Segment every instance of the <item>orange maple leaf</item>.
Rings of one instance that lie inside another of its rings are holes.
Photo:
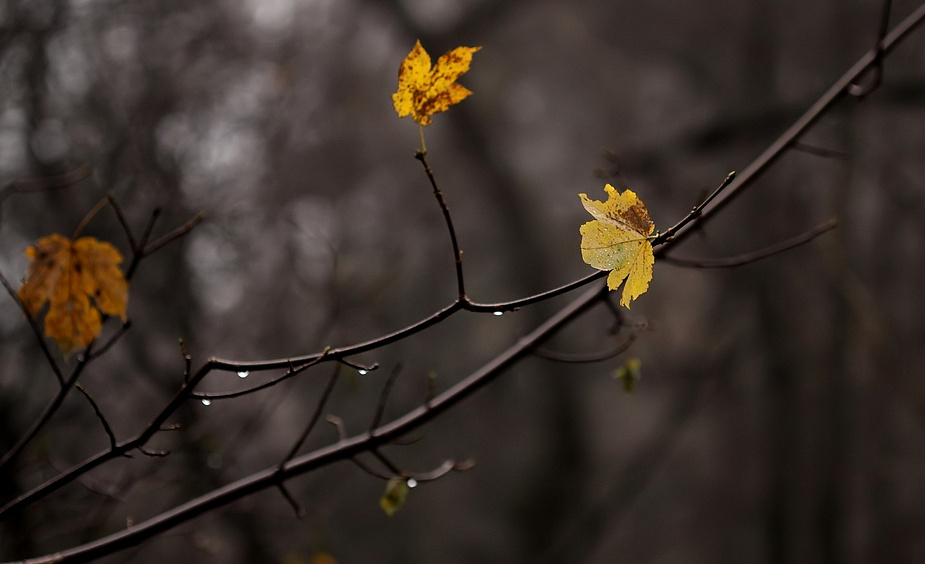
[[[30,260],[27,276],[18,292],[18,296],[28,314],[33,318],[48,301],[49,307],[45,317],[45,334],[56,341],[65,356],[76,349],[85,348],[100,334],[102,323],[101,314],[116,315],[125,321],[128,295],[128,284],[118,266],[122,261],[122,255],[110,244],[87,236],[74,241],[60,235],[55,234],[39,239],[35,246],[28,247],[25,253]]]
[[[398,89],[392,96],[394,107],[400,118],[411,115],[413,120],[423,127],[432,123],[431,114],[442,112],[469,96],[473,92],[455,82],[460,76],[469,70],[473,54],[482,47],[458,47],[441,56],[431,69],[431,58],[418,40],[412,50],[403,61],[399,69],[398,82]]]

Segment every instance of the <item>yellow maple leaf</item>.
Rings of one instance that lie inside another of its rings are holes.
[[[25,253],[30,262],[26,279],[19,290],[18,296],[28,314],[33,318],[47,301],[49,307],[45,317],[45,334],[56,341],[65,356],[76,349],[87,347],[99,335],[101,328],[101,314],[116,315],[125,321],[128,292],[128,284],[118,266],[123,256],[110,244],[87,236],[74,241],[60,235],[55,234],[39,239],[35,246],[28,247]]]
[[[474,53],[482,47],[458,47],[441,56],[431,69],[431,58],[418,40],[412,50],[403,61],[399,69],[398,78],[398,89],[392,96],[395,109],[400,118],[411,115],[413,120],[422,126],[429,125],[432,121],[431,115],[445,110],[469,96],[473,92],[454,82],[463,74],[468,71]]]
[[[626,279],[620,303],[629,309],[630,302],[645,292],[651,279],[654,256],[650,240],[655,227],[643,202],[629,189],[620,194],[608,183],[605,187],[608,197],[605,202],[591,200],[584,194],[579,194],[584,207],[595,219],[582,225],[580,231],[582,236],[581,247],[583,260],[594,268],[611,271],[608,277],[608,287],[614,291]]]

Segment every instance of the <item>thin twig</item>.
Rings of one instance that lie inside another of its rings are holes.
[[[579,279],[549,290],[524,298],[504,302],[488,303],[467,302],[460,307],[468,311],[492,313],[515,311],[523,307],[548,300],[554,297],[568,293],[574,290],[585,286],[608,275],[609,271],[597,271]]]
[[[844,151],[835,150],[822,147],[803,142],[796,142],[791,146],[794,150],[807,153],[808,154],[825,158],[830,158],[846,161],[851,157],[848,153]]]
[[[703,224],[708,221],[743,193],[824,114],[840,99],[845,95],[850,86],[880,58],[887,55],[916,28],[925,21],[925,3],[923,3],[891,31],[879,44],[879,48],[868,51],[847,71],[796,121],[747,167],[738,174],[736,179],[723,195],[715,200],[712,205],[704,209],[698,224]],[[672,248],[686,239],[694,230],[685,229],[656,251],[656,257],[663,256]]]
[[[414,473],[407,476],[408,478],[420,483],[434,481],[441,478],[452,471],[456,471],[460,472],[468,470],[475,466],[474,460],[466,460],[459,462],[452,460],[447,460],[438,467],[430,472],[418,473]]]
[[[127,477],[118,481],[123,483],[119,485],[109,483],[103,484],[89,476],[84,475],[77,482],[89,491],[97,495],[110,499],[118,501],[126,501],[120,496],[120,492],[124,490],[125,484],[128,480]],[[64,461],[49,454],[49,464],[55,471],[60,472],[61,467],[64,465]]]
[[[110,448],[114,448],[117,443],[116,439],[111,427],[105,417],[102,413],[98,405],[82,384],[78,382],[73,386],[87,399],[94,411],[110,441]]]
[[[257,392],[277,385],[320,363],[325,360],[339,360],[322,352],[320,356],[296,368],[291,365],[283,375],[269,381],[253,387],[233,392],[209,393],[191,392],[190,398],[205,400],[220,400],[237,398]]]
[[[80,235],[92,219],[109,203],[109,199],[104,197],[86,214],[76,229],[72,237],[71,236],[72,241],[76,241]]]
[[[457,464],[452,460],[447,460],[435,469],[429,472],[420,473],[416,473],[408,476],[408,479],[417,482],[425,482],[434,481],[444,476],[453,470]]]
[[[124,336],[131,327],[131,320],[125,320],[114,335],[103,345],[100,348],[89,355],[89,360],[94,360],[105,354],[122,336]]]
[[[188,352],[184,341],[181,337],[179,340],[178,338],[178,343],[182,357],[184,361],[184,365],[183,380],[184,384],[188,383],[190,378],[191,370],[191,356]]]
[[[693,208],[689,214],[683,218],[676,224],[655,238],[651,242],[652,246],[657,246],[671,241],[675,234],[691,222],[700,218],[704,209],[725,189],[732,183],[736,176],[736,171],[731,171],[719,186],[701,203]]]
[[[35,437],[48,422],[61,405],[71,388],[76,384],[79,377],[83,370],[87,364],[86,356],[81,356],[77,364],[69,377],[59,389],[55,396],[45,409],[39,418],[35,421],[29,429],[9,451],[0,460],[0,470],[4,467],[24,449]]]
[[[399,467],[395,464],[388,458],[377,448],[371,448],[370,451],[372,455],[376,458],[395,476],[399,476],[403,474]]]
[[[298,519],[301,519],[305,516],[306,512],[304,508],[292,495],[286,487],[284,482],[277,483],[277,488],[289,504],[293,509]]]
[[[125,279],[130,279],[144,255],[143,250],[147,243],[153,230],[155,224],[160,216],[161,212],[161,208],[155,208],[152,212],[151,217],[143,230],[141,238],[138,240],[136,249],[134,249],[132,259],[129,265],[126,269]]]
[[[337,358],[338,362],[356,370],[362,374],[365,374],[373,371],[378,370],[379,366],[377,362],[370,365],[365,365],[354,362],[349,360],[345,358]]]
[[[307,355],[258,361],[243,361],[217,358],[213,358],[213,367],[218,370],[233,372],[244,371],[255,372],[289,367],[293,364],[316,363],[325,355],[332,361],[378,349],[411,336],[443,321],[461,310],[491,313],[514,311],[521,307],[541,302],[585,286],[608,275],[608,271],[596,271],[577,280],[564,285],[529,297],[505,302],[489,303],[480,303],[456,300],[432,314],[410,325],[386,335],[357,344],[336,348],[327,348],[321,352]],[[225,394],[198,394],[193,397],[206,397],[221,399],[239,396],[249,392],[236,392]],[[272,385],[292,376],[288,374],[265,386]]]
[[[415,435],[409,436],[404,436],[400,438],[394,440],[389,443],[390,446],[409,446],[417,443],[424,439],[424,433],[416,433]]]
[[[865,97],[874,91],[881,85],[883,76],[883,57],[884,53],[883,40],[889,30],[889,22],[891,11],[891,0],[883,0],[881,7],[881,13],[874,48],[876,52],[875,58],[872,64],[872,71],[873,77],[871,81],[867,86],[863,86],[856,80],[851,83],[848,88],[848,93],[860,99]]]
[[[4,275],[0,271],[0,282],[4,287],[23,313],[30,327],[43,354],[62,388],[65,386],[65,380],[63,372],[52,354],[44,337],[40,328],[35,320],[29,313],[20,299],[17,292],[13,289]],[[1,468],[3,463],[0,463]]]
[[[609,349],[593,353],[563,353],[542,348],[538,348],[533,351],[536,356],[543,359],[555,362],[572,364],[591,363],[596,363],[613,358],[621,354],[630,348],[637,338],[638,334],[634,332],[626,336],[624,341]]]
[[[146,456],[154,458],[162,458],[168,456],[170,453],[170,451],[153,451],[145,449],[143,445],[140,445],[136,447],[139,452]]]
[[[185,404],[192,390],[210,373],[215,369],[213,361],[209,361],[202,366],[177,392],[174,396],[151,421],[143,431],[131,439],[117,444],[115,448],[110,448],[100,452],[73,466],[65,472],[51,478],[0,507],[0,516],[17,511],[49,495],[90,471],[111,460],[125,456],[131,451],[146,444],[154,435],[162,430],[167,419],[174,414],[179,407]],[[79,373],[76,369],[71,379],[75,381]],[[58,395],[63,401],[63,393]],[[45,411],[53,413],[53,408]]]
[[[427,472],[407,472],[401,471],[387,459],[383,457],[383,461],[393,473],[391,474],[385,474],[377,471],[356,458],[350,460],[359,467],[363,471],[377,478],[388,481],[397,477],[406,480],[411,488],[419,483],[435,481],[441,478],[452,471],[465,471],[470,469],[475,466],[474,460],[467,460],[459,462],[452,460],[447,460],[435,469]]]
[[[339,441],[343,441],[347,439],[347,435],[345,427],[342,419],[334,415],[329,414],[325,417],[326,421],[332,424],[335,428],[338,434]]]
[[[328,361],[351,356],[374,350],[406,338],[440,322],[462,309],[462,305],[457,301],[449,305],[429,316],[409,326],[389,334],[354,345],[337,348],[327,348],[320,352],[302,356],[260,361],[238,361],[215,358],[213,362],[214,369],[234,372],[247,370],[251,372],[269,370],[288,367],[293,364],[314,363],[324,357],[328,357]]]
[[[89,177],[93,171],[88,165],[83,165],[72,171],[58,175],[45,177],[13,180],[0,188],[0,203],[13,193],[28,193],[69,187]]]
[[[353,463],[359,468],[366,473],[377,478],[387,481],[393,478],[395,476],[391,475],[382,473],[376,470],[359,459],[355,457],[353,457],[349,460]]]
[[[117,218],[125,233],[131,250],[133,254],[138,252],[140,249],[134,237],[123,210],[121,206],[116,199],[114,193],[109,193],[107,197],[111,206],[116,214]]]
[[[156,240],[144,246],[141,252],[143,256],[147,256],[151,254],[177,239],[187,234],[200,223],[203,221],[205,216],[200,212],[192,219]]]
[[[381,392],[370,428],[372,430],[380,425],[391,390],[402,368],[402,364],[397,364],[390,373]]]
[[[328,414],[325,418],[329,423],[335,426],[338,436],[338,440],[342,442],[347,440],[347,432],[343,420],[337,416]],[[392,478],[392,476],[378,472],[355,456],[348,459],[363,471],[373,476],[384,480],[388,480]]]
[[[307,425],[300,436],[287,454],[279,464],[281,471],[285,464],[295,456],[319,420],[326,404],[332,393],[339,376],[340,368],[340,364],[335,363],[329,380],[319,399],[314,412]]]
[[[151,216],[143,231],[138,243],[139,252],[147,245],[147,244],[153,231],[153,229],[162,212],[161,208],[157,207],[152,211]]]
[[[667,256],[660,257],[664,261],[677,266],[696,268],[729,268],[741,266],[779,254],[807,243],[824,233],[836,227],[838,223],[834,218],[804,233],[756,251],[732,257],[716,259],[695,259]]]
[[[450,236],[454,258],[457,282],[458,300],[465,302],[467,300],[465,291],[462,261],[462,253],[459,247],[457,237],[449,210],[443,195],[436,181],[432,170],[426,160],[426,152],[423,150],[416,153],[415,156],[421,163],[433,189],[434,195],[437,200],[443,214],[448,231]]]

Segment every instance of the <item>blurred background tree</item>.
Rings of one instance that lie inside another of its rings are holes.
[[[49,232],[70,233],[97,200],[112,191],[136,226],[161,207],[161,225],[177,225],[202,210],[208,221],[143,264],[135,275],[128,309],[134,328],[82,378],[120,437],[135,433],[174,393],[184,371],[178,337],[196,359],[285,357],[376,337],[424,317],[454,298],[455,279],[442,219],[414,156],[417,127],[396,118],[390,99],[399,63],[418,37],[434,55],[459,45],[483,45],[463,83],[476,93],[427,129],[429,156],[451,208],[465,256],[469,294],[479,301],[515,299],[588,274],[578,249],[578,226],[587,219],[576,193],[600,197],[604,180],[638,192],[660,228],[680,218],[728,173],[747,164],[875,41],[881,2],[716,1],[704,6],[667,2],[219,0],[7,0],[0,4],[0,174],[4,180],[61,174],[89,164],[93,177],[68,188],[4,195],[0,219],[0,270],[13,281],[25,273],[24,247]],[[602,364],[565,365],[534,358],[423,430],[421,441],[394,454],[403,466],[427,470],[447,458],[473,458],[478,467],[414,489],[401,513],[388,519],[376,503],[385,485],[346,462],[291,481],[289,489],[308,511],[300,521],[276,491],[264,492],[183,525],[110,561],[304,562],[324,552],[343,562],[573,561],[816,562],[916,561],[925,558],[925,384],[925,301],[921,300],[925,158],[925,38],[915,35],[887,59],[881,86],[865,99],[841,102],[745,196],[677,251],[689,257],[730,256],[765,246],[837,216],[839,229],[791,253],[733,270],[690,270],[657,263],[653,284],[630,313],[644,378],[630,395],[610,376],[625,356]],[[325,379],[307,374],[245,400],[188,405],[174,418],[184,430],[154,440],[170,457],[120,459],[0,525],[0,553],[5,560],[45,554],[123,528],[281,459],[303,428]],[[359,361],[403,368],[388,406],[392,416],[421,402],[430,373],[443,388],[496,354],[568,300],[563,297],[502,316],[464,315]],[[58,388],[15,302],[0,301],[0,447],[7,452]],[[74,396],[0,481],[5,501],[104,447],[107,441],[87,403]],[[352,430],[365,428],[388,370],[342,378],[329,406]],[[555,350],[588,352],[607,347],[610,316],[601,310],[550,342]],[[118,243],[125,239],[113,214],[95,219],[86,233]],[[226,390],[242,385],[228,374],[208,381],[205,389]],[[333,429],[319,429],[306,448],[335,441]],[[896,0],[894,22],[919,5]]]

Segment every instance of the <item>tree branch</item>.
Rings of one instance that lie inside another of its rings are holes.
[[[604,286],[586,292],[518,342],[485,365],[433,399],[430,406],[421,406],[367,433],[350,438],[293,459],[282,467],[274,466],[222,487],[131,527],[89,543],[29,561],[32,563],[66,563],[87,562],[135,545],[145,540],[202,514],[271,487],[276,487],[277,483],[333,463],[349,459],[362,452],[369,452],[428,422],[468,397],[492,381],[522,358],[529,355],[532,348],[539,344],[603,299],[607,291]]]
[[[366,433],[349,438],[236,481],[127,529],[89,543],[32,562],[81,562],[104,556],[133,545],[204,513],[323,466],[352,458],[362,452],[372,452],[434,419],[492,381],[573,319],[577,318],[608,295],[604,286],[586,292],[566,306],[546,322],[478,370],[419,407]],[[457,269],[460,294],[456,301],[423,320],[396,332],[359,344],[299,358],[251,362],[239,362],[211,359],[184,383],[174,397],[144,431],[133,439],[119,444],[58,476],[7,506],[3,511],[46,495],[90,469],[131,449],[143,446],[193,393],[194,388],[213,370],[265,370],[318,361],[329,354],[332,360],[384,346],[430,327],[462,309],[481,311],[487,304],[469,303],[462,289],[461,269]],[[880,60],[911,31],[925,19],[924,3],[879,43],[878,48],[866,54],[795,123],[731,183],[723,193],[704,205],[673,233],[673,239],[666,238],[656,253],[661,257],[690,234],[694,226],[714,216],[739,195],[841,97],[860,75]],[[565,292],[603,277],[606,272],[597,272],[553,291]],[[503,303],[514,309],[528,302],[519,300]],[[454,254],[461,256],[454,244]]]
[[[695,259],[667,256],[663,256],[661,260],[677,266],[696,268],[728,268],[741,266],[779,254],[807,243],[824,233],[836,227],[838,223],[834,218],[802,234],[756,251],[732,257],[716,259]]]
[[[849,87],[865,72],[880,59],[888,54],[925,20],[925,3],[923,3],[891,31],[879,44],[880,48],[868,51],[851,67],[795,122],[746,168],[740,172],[726,191],[704,210],[697,224],[701,224],[708,221],[743,193],[758,178],[823,115],[844,95]],[[673,240],[661,246],[656,252],[657,258],[662,256],[693,233],[690,225],[677,234]]]
[[[4,467],[23,450],[48,422],[63,402],[71,388],[76,384],[79,377],[87,364],[87,357],[83,354],[78,361],[71,374],[59,389],[55,396],[40,416],[32,425],[29,429],[19,440],[0,460],[0,468]],[[89,350],[84,354],[89,354]]]

